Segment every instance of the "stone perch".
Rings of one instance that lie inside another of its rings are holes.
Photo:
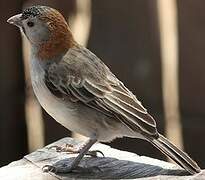
[[[99,153],[99,157],[84,157],[80,165],[85,169],[91,167],[97,167],[92,169],[92,171],[73,172],[68,174],[43,173],[42,167],[47,164],[53,164],[57,162],[65,161],[68,163],[70,163],[76,154],[70,154],[62,152],[61,153],[57,152],[54,148],[48,148],[55,145],[60,146],[67,144],[77,145],[81,142],[75,140],[71,138],[64,138],[32,153],[27,155],[22,159],[18,161],[13,162],[6,166],[0,168],[0,179],[5,180],[40,180],[57,180],[84,179],[148,179],[152,180],[159,179],[164,180],[168,179],[193,180],[205,179],[205,171],[202,172],[193,176],[188,176],[186,171],[174,164],[143,156],[140,156],[133,153],[118,150],[102,144],[95,144],[90,150],[99,150],[104,153],[105,157],[102,157]]]

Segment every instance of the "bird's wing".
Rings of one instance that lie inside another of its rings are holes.
[[[62,98],[69,98],[73,101],[79,101],[90,107],[95,109],[109,116],[116,117],[124,124],[129,128],[134,131],[145,133],[153,136],[157,135],[156,124],[155,120],[149,115],[147,111],[136,98],[110,71],[97,57],[92,54],[88,56],[85,52],[78,52],[79,55],[73,57],[69,60],[61,61],[60,63],[51,65],[46,72],[45,79],[47,85],[50,90],[56,95]],[[86,62],[85,57],[89,60]],[[75,58],[78,62],[76,64]]]

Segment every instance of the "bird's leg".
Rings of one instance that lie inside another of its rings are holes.
[[[94,143],[98,142],[97,141],[96,139],[89,139],[89,140],[83,147],[80,151],[79,154],[72,163],[71,166],[74,168],[78,165],[80,161],[83,157],[85,154],[86,156],[86,154]]]
[[[57,145],[49,147],[49,149],[55,148],[57,152],[61,152],[74,153],[79,153],[80,149],[81,148],[74,147],[74,145],[66,143],[65,145],[61,146],[57,146]]]
[[[53,165],[46,165],[43,167],[43,171],[46,172],[53,171],[51,172],[60,173],[68,173],[77,168],[79,163],[80,163],[80,162],[84,155],[86,155],[86,154],[94,143],[97,142],[97,139],[89,139],[89,140],[83,147],[82,149],[81,147],[79,154],[70,165],[62,164],[64,165],[58,166],[60,165],[56,166],[55,164]]]
[[[79,147],[73,147],[75,146],[71,144],[67,144],[63,146],[54,146],[48,147],[50,148],[48,149],[55,148],[57,152],[66,152],[71,154],[75,154],[80,153],[81,149],[83,149],[86,144],[84,144]],[[97,157],[97,153],[100,153],[103,157],[104,155],[101,151],[97,150],[92,150],[94,151],[89,151],[85,154],[88,155],[92,157]]]

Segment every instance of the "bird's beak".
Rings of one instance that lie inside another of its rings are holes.
[[[16,15],[15,15],[11,17],[7,20],[8,23],[14,25],[18,27],[22,27],[22,14],[18,14]]]

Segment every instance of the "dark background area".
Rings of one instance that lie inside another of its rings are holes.
[[[121,0],[102,1],[96,0],[92,0],[91,17],[92,15],[91,27],[87,47],[102,59],[112,70],[117,76],[139,99],[156,119],[158,126],[159,132],[164,133],[164,119],[162,95],[162,85],[160,47],[158,18],[156,0],[131,0],[127,1]],[[75,0],[46,0],[42,1],[38,0],[28,1],[17,0],[13,1],[0,1],[0,25],[1,29],[0,34],[0,166],[23,157],[28,152],[27,133],[25,111],[25,106],[26,92],[22,51],[22,43],[20,34],[17,29],[6,23],[7,18],[15,14],[21,12],[23,6],[34,4],[48,5],[61,11],[66,17],[75,12],[76,6]],[[205,1],[201,0],[183,0],[177,1],[179,44],[179,80],[180,108],[183,136],[185,151],[198,162],[201,167],[205,168],[205,143],[204,139],[205,135],[205,62],[205,13],[204,9],[205,5]],[[116,148],[134,152],[140,154],[162,159],[166,159],[162,155],[149,144],[140,140],[134,139],[124,138],[113,141],[111,145]],[[66,136],[70,135],[70,132],[61,126],[43,111],[44,126],[45,128],[45,145]]]

